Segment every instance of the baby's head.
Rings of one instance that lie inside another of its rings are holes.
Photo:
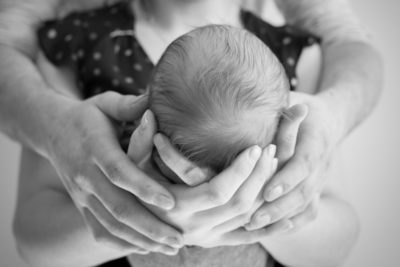
[[[165,134],[178,149],[187,157],[198,165],[204,167],[211,167],[214,171],[218,172],[225,168],[243,150],[253,145],[266,146],[273,140],[282,111],[288,104],[288,97],[289,85],[284,69],[268,47],[255,36],[245,30],[228,26],[212,25],[197,29],[175,40],[167,49],[157,65],[153,78],[150,84],[150,107],[157,119],[159,131]]]

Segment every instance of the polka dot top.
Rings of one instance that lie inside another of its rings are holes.
[[[134,25],[135,19],[128,2],[123,2],[117,4],[86,12],[74,13],[62,19],[44,22],[37,32],[40,46],[48,60],[57,66],[73,66],[77,73],[77,84],[85,99],[108,90],[112,90],[122,94],[140,94],[144,93],[154,66],[136,39]],[[319,41],[317,37],[290,26],[274,27],[247,11],[241,10],[241,17],[244,27],[262,40],[275,54],[283,65],[290,80],[291,89],[295,89],[297,84],[296,71],[297,62],[304,47],[309,46]]]

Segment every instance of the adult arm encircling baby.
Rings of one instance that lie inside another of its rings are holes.
[[[382,73],[382,62],[366,31],[359,22],[346,0],[323,1],[313,0],[279,0],[278,4],[289,24],[302,28],[321,37],[322,69],[316,94],[292,93],[292,98],[298,103],[306,104],[309,108],[309,114],[301,125],[297,138],[298,139],[294,155],[273,178],[266,187],[264,196],[267,203],[261,207],[254,217],[259,213],[268,214],[272,223],[289,214],[298,210],[297,216],[301,214],[317,195],[324,190],[326,167],[330,163],[333,153],[343,139],[360,123],[365,119],[372,110],[378,99],[381,87]],[[297,205],[290,205],[297,199],[302,199],[303,209],[298,209]],[[278,156],[280,151],[278,146]]]
[[[210,247],[226,245],[236,245],[260,242],[277,260],[289,266],[335,266],[342,262],[349,252],[358,234],[358,221],[353,209],[347,202],[343,190],[340,177],[331,177],[322,194],[320,200],[316,199],[304,210],[302,204],[302,199],[295,199],[295,203],[289,203],[304,212],[300,215],[288,220],[293,214],[288,214],[276,222],[272,222],[265,216],[259,218],[251,225],[243,227],[254,213],[264,202],[262,196],[263,182],[271,178],[271,175],[266,175],[268,170],[268,161],[263,161],[261,156],[257,163],[259,166],[264,165],[264,172],[257,172],[255,168],[233,195],[225,195],[226,188],[218,187],[213,189],[219,191],[219,197],[212,189],[207,187],[213,184],[207,183],[201,189],[208,189],[201,192],[206,196],[213,197],[219,206],[197,212],[195,207],[201,205],[195,201],[195,194],[184,194],[178,190],[171,190],[176,195],[178,212],[170,211],[166,214],[160,212],[159,216],[172,223],[183,230],[195,245]],[[290,107],[281,125],[280,133],[283,138],[279,144],[281,152],[278,157],[283,164],[293,156],[296,143],[296,134],[301,123],[307,113],[307,107],[300,105]],[[199,171],[193,171],[196,167],[185,159],[175,149],[175,155],[171,155],[170,144],[167,139],[160,139],[155,142],[161,157],[166,154],[170,159],[167,163],[169,167],[186,176],[185,180],[190,180],[193,173],[198,180]],[[230,187],[230,178],[226,176],[226,187]],[[183,200],[191,205],[186,207],[180,205]],[[316,208],[320,201],[320,213]],[[214,225],[209,225],[210,221],[218,222]],[[187,218],[192,218],[189,224]],[[330,253],[334,250],[338,253]]]

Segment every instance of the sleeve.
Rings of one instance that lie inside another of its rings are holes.
[[[363,26],[353,11],[351,6],[348,0],[329,0],[325,1],[317,0],[276,0],[277,5],[283,14],[287,22],[287,23],[308,31],[322,38],[324,43],[335,43],[345,41],[369,41],[370,37],[369,33]]]
[[[87,21],[85,21],[85,16],[79,13],[74,13],[63,19],[47,21],[40,26],[37,33],[38,41],[40,47],[44,54],[50,62],[57,66],[73,64],[79,64],[79,62],[87,51]]]

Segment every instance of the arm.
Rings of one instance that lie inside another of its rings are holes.
[[[69,195],[85,218],[87,224],[96,236],[107,239],[109,243],[118,242],[117,236],[130,236],[130,245],[146,247],[150,252],[170,243],[173,248],[178,246],[182,236],[177,230],[159,220],[152,214],[144,210],[132,194],[145,202],[168,209],[174,205],[174,199],[166,189],[142,172],[133,164],[122,150],[118,141],[116,121],[132,121],[140,118],[147,106],[147,98],[114,94],[104,94],[89,100],[83,101],[66,97],[50,89],[41,76],[33,62],[37,54],[36,37],[36,27],[42,20],[56,14],[57,7],[61,2],[57,0],[42,0],[33,2],[21,0],[0,2],[0,89],[0,130],[32,150],[49,160],[56,170]],[[113,226],[122,224],[126,226],[110,233]],[[106,227],[99,227],[100,223],[107,222]],[[173,243],[166,237],[173,237]],[[171,247],[166,253],[171,253]],[[144,245],[143,239],[147,240]]]
[[[122,247],[117,249],[109,246],[100,240],[96,241],[85,224],[83,218],[67,193],[53,168],[48,161],[31,151],[24,148],[22,152],[22,158],[17,207],[14,219],[14,232],[18,249],[21,255],[30,265],[43,267],[50,266],[93,266],[105,261],[124,256],[130,252]]]
[[[269,215],[270,221],[263,226],[288,218],[293,219],[289,215],[297,217],[312,203],[312,199],[317,198],[324,189],[326,174],[326,167],[330,163],[333,152],[342,140],[370,113],[376,102],[380,91],[382,75],[381,60],[365,31],[354,16],[346,0],[319,1],[315,0],[279,0],[278,3],[289,23],[294,24],[322,37],[322,72],[317,93],[312,95],[296,92],[291,93],[291,100],[295,103],[307,104],[309,113],[302,123],[298,132],[295,136],[296,144],[294,154],[275,175],[267,185],[264,192],[264,198],[268,203],[262,206],[253,216],[253,220],[261,213]],[[278,150],[278,157],[280,157],[280,142],[284,142],[285,138],[278,134],[276,139]]]
[[[300,267],[305,266],[309,267],[328,266],[340,266],[346,258],[354,245],[359,233],[359,223],[358,218],[353,208],[346,200],[346,195],[344,191],[344,179],[343,175],[339,170],[343,167],[338,164],[332,164],[328,174],[328,182],[323,193],[321,195],[320,203],[318,208],[319,212],[316,212],[316,205],[307,211],[307,215],[312,221],[307,224],[303,227],[280,235],[270,237],[261,242],[261,243],[271,255],[285,266],[296,267]],[[294,225],[298,224],[295,217],[291,219]],[[305,216],[299,216],[298,219],[303,220]]]
[[[319,91],[317,95],[330,109],[334,110],[336,126],[337,141],[340,141],[370,113],[377,102],[381,90],[382,74],[382,64],[381,59],[368,33],[353,12],[347,0],[333,0],[329,1],[309,0],[276,0],[278,5],[288,23],[304,29],[322,37],[322,73],[320,79]]]

